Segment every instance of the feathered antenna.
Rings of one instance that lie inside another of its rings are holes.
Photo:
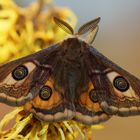
[[[73,29],[68,23],[57,17],[54,17],[54,22],[62,29],[69,34],[73,35],[74,34],[74,30]]]

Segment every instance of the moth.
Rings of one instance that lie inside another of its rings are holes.
[[[72,36],[48,48],[42,50],[38,52],[0,66],[0,101],[11,106],[24,106],[26,113],[34,113],[34,117],[42,121],[49,122],[57,122],[65,120],[73,120],[87,125],[96,124],[106,121],[114,115],[123,116],[121,117],[136,115],[140,115],[140,80],[123,69],[111,61],[100,53],[91,45],[94,40],[99,28],[98,24],[101,18],[97,18],[92,20],[80,27],[77,33],[74,33],[73,28],[68,23],[56,17],[54,19],[55,23],[59,26],[66,32]],[[85,35],[85,40],[80,38]]]

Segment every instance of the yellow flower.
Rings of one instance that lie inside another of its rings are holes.
[[[54,24],[53,19],[52,21],[54,15],[58,15],[59,16],[63,19],[65,20],[69,20],[69,23],[74,27],[76,24],[76,18],[74,14],[70,9],[66,8],[57,8],[53,6],[49,6],[51,1],[46,1],[46,3],[49,3],[47,11],[38,11],[39,7],[37,3],[34,3],[29,6],[25,8],[22,8],[18,6],[11,0],[7,0],[3,1],[0,1],[0,5],[2,8],[0,12],[0,46],[1,51],[0,52],[0,56],[6,56],[0,58],[0,63],[1,63],[27,55],[40,50],[41,49],[57,42],[64,38],[65,35],[66,37],[66,33],[58,29],[58,27]],[[11,52],[11,47],[12,49],[14,45],[15,46],[13,50],[17,49],[16,53]],[[12,48],[11,46],[9,52],[9,44],[12,44]]]
[[[77,137],[81,137],[81,140],[92,140],[92,133],[93,129],[103,129],[103,126],[101,125],[87,126],[76,122],[72,120],[70,121],[66,121],[54,123],[41,122],[38,120],[34,118],[32,114],[26,114],[23,107],[18,107],[20,108],[17,108],[10,113],[6,115],[5,116],[1,121],[0,124],[0,139],[9,140],[13,140],[11,139],[18,140],[24,140],[22,139],[29,140],[33,140],[31,139],[40,140],[73,140],[77,138]],[[11,129],[4,131],[2,131],[2,128],[8,124],[17,114],[16,120],[16,124]]]

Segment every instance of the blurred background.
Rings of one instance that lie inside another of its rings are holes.
[[[140,1],[136,0],[101,0],[103,1],[95,0],[77,1],[73,0],[54,0],[54,4],[58,6],[63,6],[71,8],[76,15],[78,19],[78,23],[76,29],[81,25],[86,22],[97,17],[101,17],[101,21],[99,25],[100,29],[93,45],[102,53],[116,63],[122,67],[136,76],[140,78]],[[124,118],[114,117],[108,121],[109,122],[104,123],[105,129],[101,130],[94,130],[94,140],[139,140],[140,138],[139,133],[140,135],[140,116],[136,116],[138,117],[134,117]],[[27,0],[17,0],[16,2],[21,6],[25,6],[33,1]],[[2,103],[1,106],[5,106]]]

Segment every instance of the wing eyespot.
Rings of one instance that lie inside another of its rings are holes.
[[[21,65],[17,67],[13,70],[12,75],[13,78],[18,81],[21,80],[23,80],[28,74],[29,73],[28,70],[26,66]]]
[[[96,91],[93,89],[89,92],[89,96],[91,100],[91,101],[95,103],[98,102],[98,99]]]
[[[39,96],[41,99],[46,101],[49,100],[52,94],[52,90],[51,87],[47,86],[43,86],[39,93]]]
[[[116,76],[118,77],[115,77],[114,81],[113,79],[113,84],[116,89],[122,92],[126,92],[129,88],[130,86],[128,82],[125,78],[121,76]]]

